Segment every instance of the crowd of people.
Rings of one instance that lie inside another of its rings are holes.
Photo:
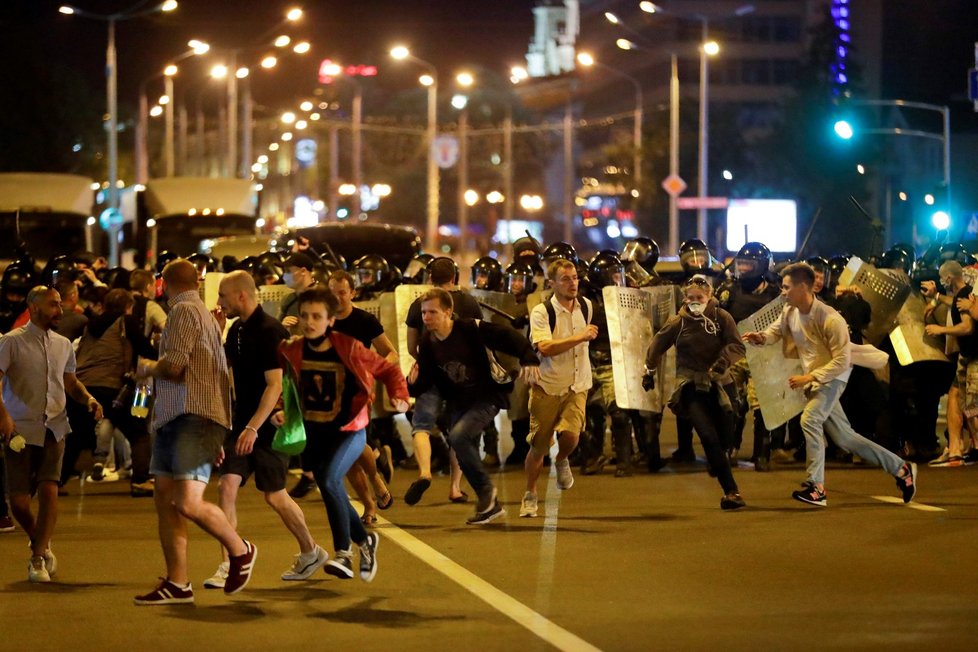
[[[257,546],[237,532],[237,496],[249,477],[296,541],[298,551],[281,580],[305,580],[321,569],[336,578],[374,580],[378,566],[377,512],[395,503],[389,487],[394,467],[418,473],[402,498],[408,506],[420,503],[440,470],[446,473],[450,502],[473,502],[469,525],[486,525],[506,515],[492,476],[501,467],[522,467],[526,482],[518,517],[537,517],[542,469],[550,463],[560,492],[575,486],[574,472],[594,476],[613,463],[615,478],[695,462],[693,431],[700,440],[709,472],[720,485],[722,510],[745,508],[734,472],[749,465],[761,473],[780,463],[807,462],[805,481],[790,497],[809,505],[826,507],[825,459],[877,465],[893,477],[904,503],[915,498],[918,461],[953,468],[973,463],[978,429],[978,302],[972,293],[975,263],[961,247],[942,246],[918,260],[910,247],[897,246],[869,262],[925,300],[926,344],[939,354],[901,364],[888,339],[866,343],[874,311],[857,286],[838,284],[848,258],[813,258],[779,266],[762,243],[747,243],[724,268],[698,239],[682,243],[679,270],[656,270],[660,253],[655,241],[641,237],[583,260],[568,242],[545,247],[529,236],[514,243],[508,266],[487,255],[471,265],[471,289],[460,288],[460,268],[452,258],[419,255],[401,271],[372,253],[349,265],[300,241],[290,252],[269,252],[243,260],[161,255],[156,271],[110,269],[93,256],[58,257],[39,270],[28,258],[9,265],[0,282],[0,410],[5,498],[0,505],[0,531],[13,531],[15,519],[30,539],[29,580],[47,583],[58,570],[51,544],[59,496],[74,473],[96,483],[128,477],[133,498],[153,496],[166,575],[154,589],[135,598],[136,605],[193,603],[195,595],[186,569],[189,521],[219,542],[221,561],[203,586],[233,594],[245,588],[256,564]],[[642,388],[655,392],[666,377],[671,391],[661,402],[677,416],[678,448],[665,458],[659,449],[663,412],[618,407],[605,289],[674,287],[672,313],[648,342]],[[786,384],[806,398],[803,411],[785,424],[768,430],[750,369],[748,349],[779,344],[783,358],[801,366]],[[425,285],[406,313],[402,353],[414,359],[404,376],[396,336],[354,302],[369,301],[401,284]],[[319,490],[332,538],[332,553],[315,540],[297,501]],[[765,328],[738,333],[739,324],[781,297],[778,317]],[[259,287],[284,283],[290,290],[272,315],[262,309]],[[207,310],[199,289],[206,274],[222,271],[216,310]],[[302,454],[290,456],[276,444],[277,432],[305,432]],[[511,423],[512,453],[503,459],[496,423],[502,409]],[[948,394],[946,448],[937,443],[938,403]],[[394,426],[397,413],[407,413],[412,443],[410,454]],[[754,423],[750,462],[738,460],[747,421]],[[507,296],[511,313],[486,307],[475,297]],[[204,497],[211,474],[219,475],[217,504]],[[357,513],[346,490],[345,477],[364,510]],[[675,347],[675,368],[665,369],[666,351]],[[291,470],[300,475],[292,488],[286,487]]]

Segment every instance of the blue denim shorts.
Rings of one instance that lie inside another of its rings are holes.
[[[155,435],[150,470],[150,474],[171,477],[175,480],[195,480],[208,483],[214,462],[227,434],[227,429],[221,425],[204,417],[190,414],[184,414],[168,422],[158,429]]]
[[[442,402],[441,396],[438,389],[433,387],[421,395],[416,398],[415,404],[413,409],[412,426],[412,435],[419,432],[426,432],[430,434],[435,428],[437,419],[441,410]]]

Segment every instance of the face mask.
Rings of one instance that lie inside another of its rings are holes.
[[[327,327],[327,328],[323,335],[315,338],[306,338],[306,343],[313,347],[318,347],[326,340],[330,333],[331,327]]]
[[[294,274],[286,272],[282,276],[283,283],[288,287],[293,287],[295,279],[294,278]]]
[[[705,304],[698,302],[692,302],[687,304],[687,309],[692,315],[699,316],[703,314],[706,306]]]

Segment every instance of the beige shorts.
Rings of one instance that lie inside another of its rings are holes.
[[[972,360],[959,356],[953,385],[959,389],[959,405],[965,417],[972,418],[978,415],[978,359]]]
[[[577,434],[583,431],[587,392],[567,392],[561,396],[551,396],[537,386],[533,386],[530,391],[529,407],[530,417],[530,431],[527,440],[537,457],[541,457],[547,454],[551,446],[554,433],[570,432]]]

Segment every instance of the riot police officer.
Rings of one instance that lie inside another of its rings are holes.
[[[628,287],[642,287],[656,285],[663,283],[654,270],[660,255],[659,245],[652,239],[647,237],[637,237],[630,240],[622,250],[621,259],[625,266],[625,274]]]
[[[494,291],[502,291],[503,273],[501,264],[494,258],[490,256],[482,256],[473,263],[471,271],[471,283],[473,288],[481,290]]]

